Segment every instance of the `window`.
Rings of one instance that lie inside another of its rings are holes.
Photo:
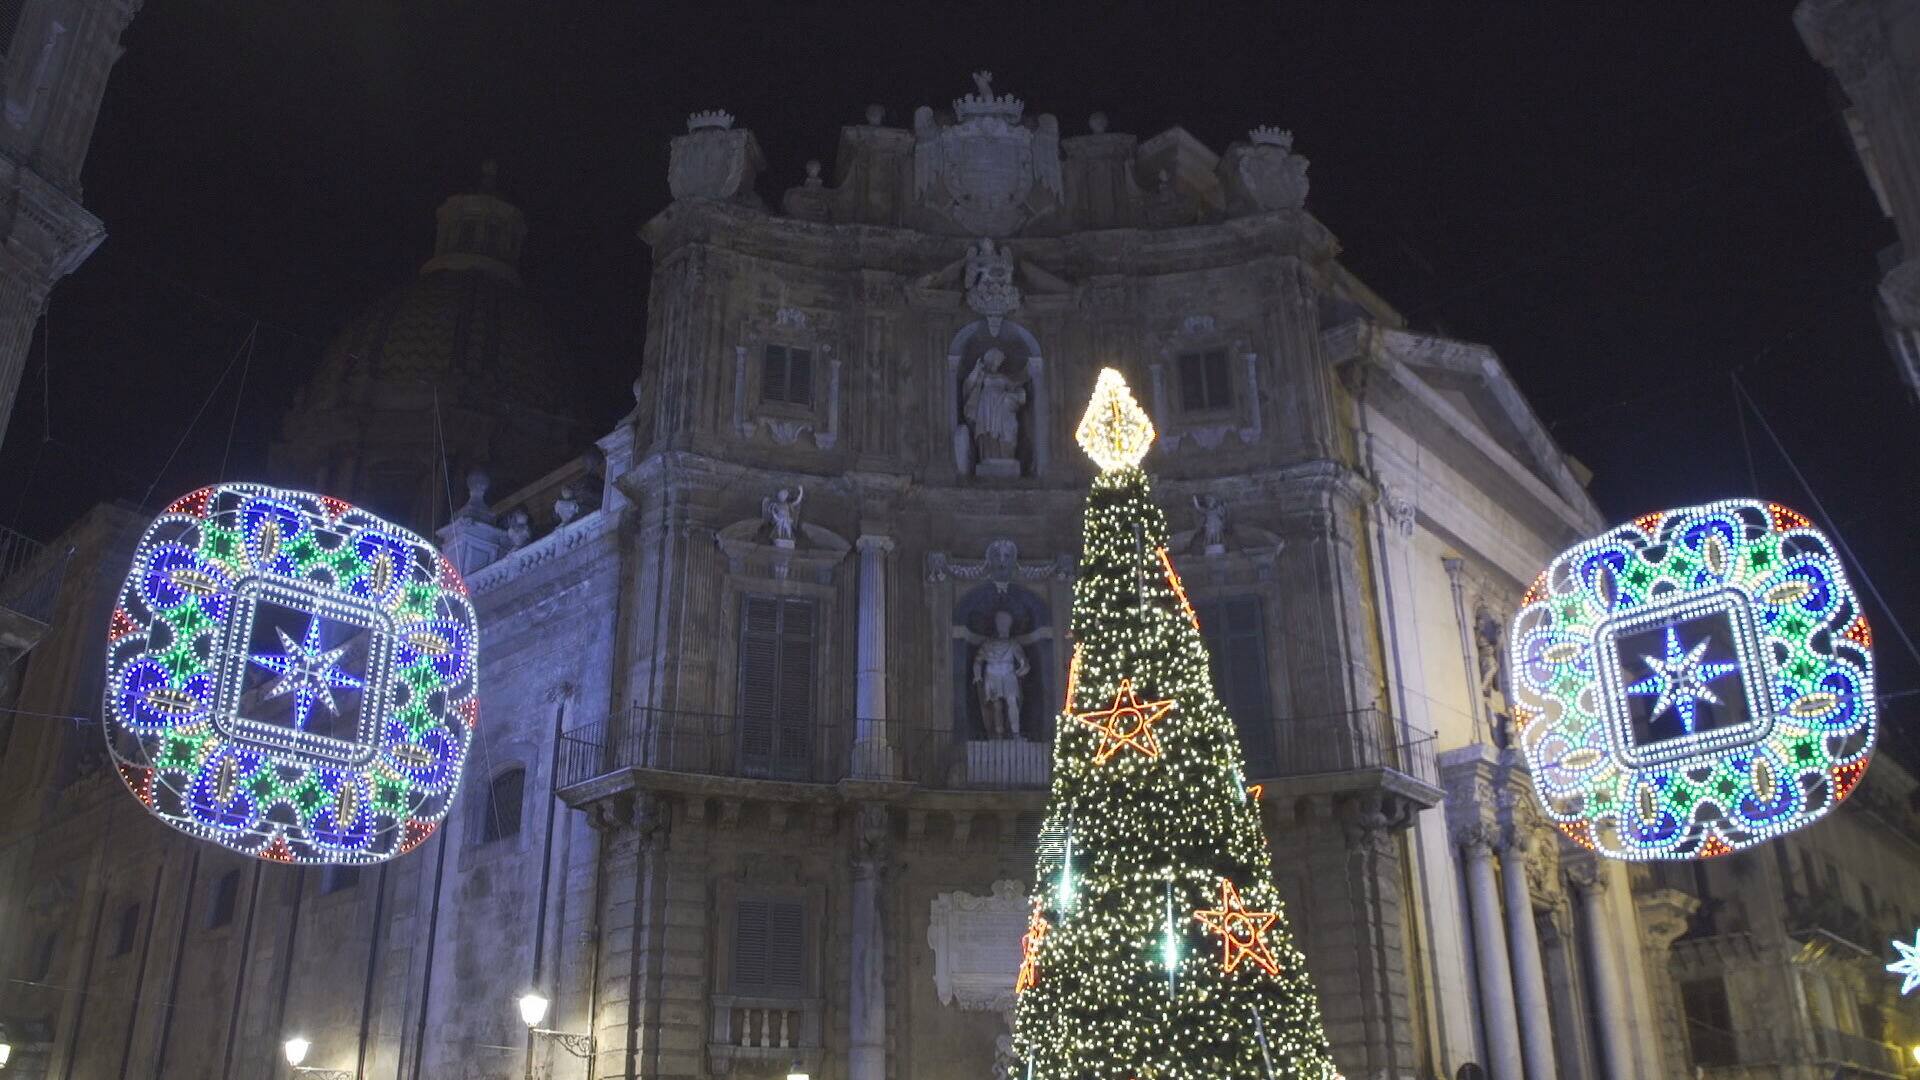
[[[782,997],[797,997],[803,994],[804,909],[800,901],[753,899],[743,899],[736,903],[732,980],[733,993],[744,995]]]
[[[1719,977],[1686,981],[1681,984],[1682,1000],[1693,1064],[1704,1067],[1738,1064],[1738,1057],[1729,1006],[1723,982]]]
[[[488,843],[517,835],[521,830],[525,769],[516,767],[495,776],[490,784],[482,824],[482,843]]]
[[[1181,408],[1185,412],[1211,411],[1230,408],[1232,404],[1232,393],[1226,349],[1211,349],[1180,354],[1177,361]]]
[[[769,344],[765,347],[761,376],[761,401],[810,407],[812,400],[811,350],[790,346]]]
[[[116,957],[126,955],[133,950],[140,920],[140,904],[132,903],[124,906],[120,911],[118,918],[114,946],[110,955]]]
[[[739,766],[750,775],[805,779],[810,771],[816,655],[815,637],[816,605],[810,600],[749,595],[743,601],[739,665]]]
[[[226,926],[232,922],[235,912],[240,872],[236,868],[220,876],[215,882],[211,892],[205,926],[210,929]]]
[[[1262,603],[1256,596],[1196,600],[1196,613],[1208,651],[1215,689],[1237,728],[1251,780],[1272,774],[1275,770],[1271,705]]]
[[[37,982],[47,979],[52,971],[58,950],[59,936],[57,932],[49,932],[40,939],[39,947],[36,951],[30,975],[31,980]]]
[[[356,887],[359,883],[361,868],[357,866],[329,865],[323,871],[319,890],[321,895],[328,895]]]

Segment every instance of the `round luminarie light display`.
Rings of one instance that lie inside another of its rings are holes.
[[[1510,634],[1512,689],[1522,742],[1543,808],[1569,837],[1608,856],[1638,860],[1721,856],[1809,824],[1850,794],[1868,765],[1875,735],[1876,704],[1870,630],[1828,539],[1795,511],[1768,502],[1724,501],[1647,515],[1561,553],[1528,591]]]
[[[299,863],[373,863],[406,853],[432,834],[454,798],[478,717],[476,617],[459,574],[426,539],[334,498],[238,482],[203,488],[175,501],[146,529],[110,620],[103,716],[107,740],[127,786],[153,814],[189,835],[264,858]]]

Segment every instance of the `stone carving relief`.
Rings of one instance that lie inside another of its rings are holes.
[[[799,525],[799,510],[805,496],[804,486],[798,484],[792,490],[782,487],[773,495],[763,499],[761,503],[761,512],[768,526],[773,544],[778,547],[790,549],[794,547],[796,530]]]
[[[670,146],[669,177],[670,192],[675,199],[696,199],[758,201],[753,192],[754,179],[766,163],[751,131],[733,129],[734,117],[722,109],[692,113],[687,120],[688,133],[673,139]]]
[[[976,91],[953,101],[953,122],[938,119],[931,107],[923,106],[914,113],[914,188],[921,210],[967,234],[1000,237],[1011,235],[1033,219],[1058,207],[1063,197],[1058,125],[1054,116],[1042,114],[1031,128],[1021,124],[1025,104],[1012,94],[994,94],[990,71],[973,75]]]
[[[992,883],[990,895],[982,896],[956,891],[939,894],[931,900],[927,941],[934,954],[934,978],[936,993],[942,1005],[969,1011],[1003,1011],[1013,1007],[1015,979],[1020,957],[1020,941],[1026,927],[1030,904],[1017,881],[1002,880]]]
[[[1002,319],[1019,309],[1022,299],[1021,291],[1014,282],[1014,269],[1012,255],[1005,245],[996,246],[991,238],[983,237],[969,248],[966,260],[964,283],[966,303],[971,309],[985,318],[990,336],[998,337]]]
[[[1020,439],[1020,410],[1029,400],[1024,371],[1010,367],[1006,350],[991,344],[977,358],[962,387],[962,412],[976,458],[975,475],[995,478],[1018,477],[1022,471],[1016,456]]]
[[[1409,537],[1413,535],[1417,521],[1417,505],[1411,492],[1382,480],[1377,483],[1379,505],[1384,518],[1401,537]]]
[[[1301,209],[1308,194],[1308,159],[1292,152],[1292,133],[1264,124],[1251,130],[1247,141],[1235,143],[1221,160],[1219,171],[1230,213],[1249,213]]]
[[[1505,639],[1505,620],[1495,616],[1483,601],[1475,605],[1473,617],[1474,644],[1479,686],[1494,745],[1503,748],[1511,745],[1514,735],[1508,703]]]
[[[1225,504],[1217,495],[1206,493],[1192,497],[1192,502],[1198,516],[1199,531],[1204,553],[1208,555],[1223,555],[1226,550],[1227,512]]]
[[[984,559],[978,560],[956,559],[943,552],[932,552],[927,557],[926,580],[932,584],[950,579],[991,581],[1003,595],[1015,580],[1071,580],[1075,575],[1076,563],[1072,556],[1057,556],[1050,560],[1021,560],[1016,542],[1005,537],[987,543]]]

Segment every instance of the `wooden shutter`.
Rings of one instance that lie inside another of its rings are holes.
[[[733,984],[735,992],[748,993],[756,992],[764,987],[768,963],[768,914],[765,900],[744,900],[737,901],[733,959]]]
[[[802,903],[790,901],[768,902],[768,967],[766,985],[772,991],[799,995],[803,988],[803,972],[804,916]]]
[[[746,770],[804,777],[810,768],[814,719],[816,606],[810,600],[749,596],[743,601],[743,628],[740,641],[740,682],[739,705],[741,766]]]
[[[788,375],[787,350],[785,346],[769,344],[764,349],[761,383],[761,399],[767,401],[788,401]]]
[[[1188,353],[1178,356],[1178,373],[1180,388],[1181,407],[1183,411],[1198,411],[1206,408],[1206,392],[1203,356],[1198,353]]]
[[[490,785],[486,817],[483,823],[483,843],[515,835],[521,830],[525,773],[524,769],[515,768],[494,778]]]
[[[811,351],[806,349],[788,348],[787,396],[783,400],[796,405],[811,405],[812,378],[811,367]]]
[[[1256,776],[1270,773],[1274,767],[1271,733],[1271,701],[1262,605],[1258,597],[1236,597],[1202,601],[1197,607],[1216,691],[1234,721],[1249,768]]]
[[[743,899],[736,902],[732,981],[734,993],[770,996],[800,996],[804,991],[804,906],[800,901],[753,899]]]

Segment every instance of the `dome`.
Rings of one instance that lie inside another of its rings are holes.
[[[516,265],[525,227],[520,211],[493,192],[489,170],[479,192],[455,195],[441,205],[435,254],[413,278],[349,321],[324,351],[318,369],[297,398],[272,457],[279,478],[366,504],[398,521],[426,526],[440,517],[446,502],[444,479],[480,465],[492,475],[495,495],[505,494],[567,461],[587,437],[575,395],[577,379],[559,342],[522,285]],[[439,461],[442,439],[448,461]]]

